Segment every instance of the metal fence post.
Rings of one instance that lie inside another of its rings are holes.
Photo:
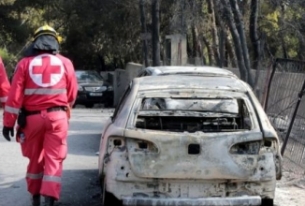
[[[302,90],[300,92],[298,96],[298,100],[295,108],[289,125],[288,130],[286,134],[285,139],[282,146],[281,150],[281,154],[283,155],[285,151],[289,137],[293,126],[296,115],[301,101],[302,100],[303,92],[305,88],[305,79],[303,83]]]
[[[269,79],[267,90],[265,100],[264,109],[267,114],[269,95],[271,85],[276,69],[277,63],[277,59],[276,59],[273,64],[273,67],[272,72]]]

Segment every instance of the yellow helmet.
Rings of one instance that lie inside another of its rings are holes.
[[[35,41],[39,36],[44,35],[50,35],[55,37],[60,44],[62,40],[62,37],[60,36],[59,35],[54,28],[53,28],[48,25],[44,25],[44,26],[38,28],[34,33],[34,35],[32,41]]]

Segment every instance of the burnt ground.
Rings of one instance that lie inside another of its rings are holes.
[[[100,193],[97,180],[97,175],[98,159],[95,153],[98,151],[100,136],[103,124],[111,114],[113,110],[91,109],[76,108],[73,111],[70,123],[69,136],[69,155],[64,163],[63,184],[61,200],[57,204],[57,206],[99,206],[99,201]],[[0,137],[0,206],[6,206],[10,205],[19,206],[31,206],[30,197],[26,190],[26,186],[24,177],[27,160],[21,156],[19,145],[15,142],[6,142],[3,137]],[[278,182],[275,202],[277,206],[301,206],[305,205],[305,181],[301,170],[296,170],[285,163],[283,176],[282,180]],[[2,124],[2,115],[0,115],[1,120],[0,124]]]

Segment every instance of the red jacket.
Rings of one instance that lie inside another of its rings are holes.
[[[20,109],[23,108],[29,111],[38,111],[47,109],[56,106],[66,106],[73,105],[77,95],[78,86],[74,69],[72,62],[68,59],[58,54],[54,55],[45,53],[37,56],[23,58],[17,65],[13,79],[11,89],[9,93],[7,102],[5,106],[3,124],[7,127],[13,127],[17,118]]]
[[[7,100],[8,94],[10,89],[10,85],[5,68],[1,58],[0,56],[0,101],[2,106],[4,107],[5,103]]]

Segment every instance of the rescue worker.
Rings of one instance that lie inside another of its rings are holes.
[[[3,136],[10,142],[10,136],[14,136],[14,126],[18,117],[17,135],[16,138],[21,145],[22,154],[29,159],[26,176],[27,188],[32,196],[32,205],[36,206],[40,205],[40,197],[45,195],[45,205],[51,206],[60,198],[62,169],[64,160],[67,154],[67,138],[69,109],[73,104],[76,98],[78,86],[74,69],[72,62],[67,58],[59,54],[59,40],[57,32],[51,27],[47,25],[39,28],[34,34],[34,38],[27,55],[18,62],[12,81],[11,89],[9,93],[7,102],[5,106],[3,122],[4,123]]]
[[[0,98],[1,106],[4,107],[5,103],[7,100],[8,92],[9,94],[10,85],[5,68],[1,56],[0,59]]]

